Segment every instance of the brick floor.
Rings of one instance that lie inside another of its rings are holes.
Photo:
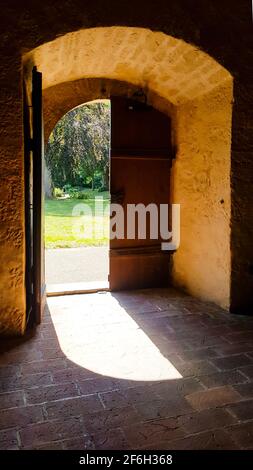
[[[103,293],[50,298],[42,324],[35,330],[29,331],[24,338],[2,340],[0,346],[0,449],[199,449],[253,449],[253,318],[229,314],[212,304],[202,302],[171,289],[154,289],[113,294]]]

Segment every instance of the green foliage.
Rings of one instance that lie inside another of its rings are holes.
[[[62,197],[64,195],[64,191],[61,189],[57,187],[54,187],[54,197],[59,198],[57,197]]]
[[[46,162],[51,174],[52,180],[55,187],[64,189],[65,193],[70,193],[72,187],[77,187],[81,188],[89,186],[92,189],[104,189],[108,190],[109,182],[109,158],[110,136],[110,106],[108,101],[103,101],[80,106],[72,110],[62,117],[55,127],[50,136],[46,150]]]
[[[73,199],[88,199],[91,197],[90,194],[87,189],[85,190],[84,188],[77,186],[78,187],[74,186],[74,187],[69,184],[65,184],[63,188],[64,194]]]
[[[108,191],[108,188],[104,186],[102,186],[98,188],[99,193],[100,192],[103,192]]]
[[[69,193],[72,189],[72,188],[71,184],[67,184],[63,186],[63,190],[65,193]]]
[[[89,198],[89,194],[83,190],[72,190],[70,194],[70,197],[76,199],[84,199],[88,200]]]

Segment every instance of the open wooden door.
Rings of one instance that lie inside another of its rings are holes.
[[[33,274],[34,290],[34,316],[36,323],[40,323],[46,302],[45,268],[44,255],[44,191],[43,181],[44,163],[44,145],[43,122],[42,97],[42,75],[34,66],[32,81],[32,129],[33,135],[32,139],[33,165],[33,262],[34,270]]]
[[[23,91],[23,118],[24,140],[24,159],[25,181],[25,230],[26,252],[25,256],[26,262],[25,278],[26,292],[26,324],[30,324],[33,320],[32,318],[33,314],[33,306],[34,302],[33,295],[33,221],[33,159],[31,141],[32,143],[31,131],[32,133],[31,116],[31,107],[29,103],[28,95],[26,87],[24,82]]]
[[[24,128],[25,150],[26,220],[26,281],[27,303],[27,320],[31,323],[40,323],[45,306],[46,300],[45,272],[44,263],[44,197],[43,178],[44,156],[43,120],[42,109],[42,75],[34,66],[32,74],[32,97],[30,107],[28,98],[24,96]]]
[[[151,203],[157,205],[159,214],[160,204],[170,204],[170,173],[172,152],[171,141],[171,122],[168,116],[143,103],[135,100],[118,97],[112,97],[111,102],[111,164],[110,185],[112,202],[120,202],[124,210],[124,239],[110,239],[110,268],[109,283],[112,290],[167,286],[169,282],[169,265],[170,257],[168,252],[161,250],[160,229],[156,238],[147,228],[147,235],[145,239],[138,238],[139,220],[135,226],[135,239],[129,239],[127,233],[127,204],[141,204],[147,206]],[[149,227],[149,219],[147,215],[146,222]],[[158,214],[158,227],[160,223]]]

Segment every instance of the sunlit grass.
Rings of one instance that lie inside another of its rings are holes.
[[[109,238],[109,196],[108,192],[103,193],[91,192],[89,194],[90,198],[85,200],[75,199],[57,199],[45,201],[45,244],[46,248],[55,248],[89,246],[99,246],[108,244]],[[72,213],[77,204],[87,204],[92,211],[92,215],[73,216]],[[95,216],[95,195],[104,198],[101,205]],[[81,231],[77,229],[80,225],[81,220]]]

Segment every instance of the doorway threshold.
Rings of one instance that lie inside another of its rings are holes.
[[[47,284],[46,289],[47,295],[48,297],[55,296],[72,295],[77,294],[94,293],[100,291],[109,291],[109,281],[93,281],[91,282],[81,282],[73,283],[51,284]]]

